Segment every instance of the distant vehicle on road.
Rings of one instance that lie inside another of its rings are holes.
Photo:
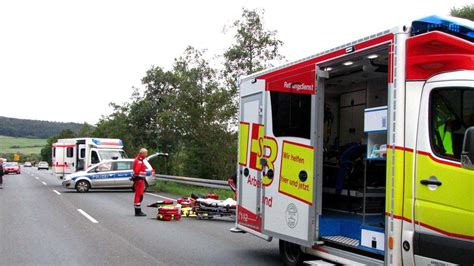
[[[133,183],[130,179],[133,173],[133,163],[134,159],[120,159],[116,160],[106,160],[90,167],[84,171],[76,172],[65,177],[62,183],[63,186],[70,189],[75,189],[79,192],[83,193],[88,191],[92,188],[133,188]],[[144,161],[147,168],[146,175],[146,187],[154,185],[156,181],[155,172],[154,170],[147,160]]]
[[[24,163],[24,167],[32,167],[32,163],[28,161]]]
[[[83,171],[93,165],[105,160],[128,158],[123,150],[123,142],[119,139],[95,138],[74,138],[72,139],[58,139],[57,142],[52,145],[52,169],[54,174],[61,180],[67,175],[80,171]]]
[[[49,170],[49,166],[48,162],[44,161],[40,161],[38,164],[38,170],[45,169],[45,170]]]
[[[13,173],[20,174],[21,172],[19,164],[16,162],[6,162],[8,163],[4,163],[4,173],[6,174]]]

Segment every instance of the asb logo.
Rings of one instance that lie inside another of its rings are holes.
[[[275,138],[264,136],[264,126],[260,124],[252,123],[252,128],[250,133],[250,123],[240,122],[240,148],[239,163],[243,166],[247,166],[252,169],[259,171],[262,171],[263,176],[262,181],[262,185],[267,186],[273,182],[274,164],[278,151],[278,146]],[[249,133],[251,134],[250,143],[250,155],[247,163],[247,157],[249,146]],[[267,165],[262,165],[262,159],[265,159]]]

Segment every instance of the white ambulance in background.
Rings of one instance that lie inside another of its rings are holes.
[[[53,144],[52,151],[52,166],[53,172],[59,179],[63,179],[65,175],[84,170],[90,166],[98,163],[103,160],[120,159],[127,157],[123,149],[123,142],[119,139],[95,138],[73,138],[69,139],[58,139],[56,143]]]

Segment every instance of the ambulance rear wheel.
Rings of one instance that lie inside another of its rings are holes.
[[[300,246],[296,244],[288,242],[283,240],[279,240],[279,248],[280,256],[284,264],[285,265],[289,266],[302,265],[305,255],[301,250]]]
[[[75,187],[78,192],[80,193],[84,193],[89,191],[90,187],[90,183],[88,181],[84,180],[81,180],[77,182]]]

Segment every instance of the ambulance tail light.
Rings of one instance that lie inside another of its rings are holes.
[[[470,21],[470,20],[452,17],[430,16],[412,22],[411,31],[411,35],[414,36],[433,31],[439,31],[454,35],[472,42],[474,41],[474,22]]]

